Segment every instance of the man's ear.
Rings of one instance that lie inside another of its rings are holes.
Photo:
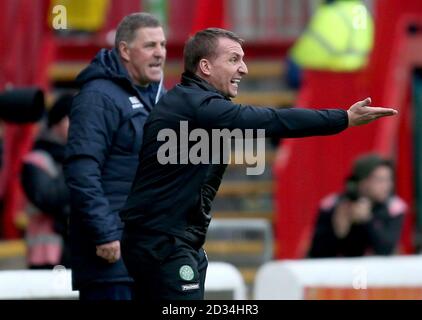
[[[121,41],[118,46],[118,48],[119,54],[123,61],[128,62],[130,61],[129,52],[129,46],[127,42],[123,41]]]
[[[202,73],[208,76],[210,75],[211,67],[209,60],[205,59],[201,59],[199,62],[199,68]]]

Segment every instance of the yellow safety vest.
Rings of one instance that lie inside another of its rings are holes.
[[[366,65],[368,56],[373,46],[373,21],[371,16],[364,4],[358,0],[351,1],[340,1],[320,6],[317,10],[304,34],[298,39],[291,50],[290,55],[295,62],[304,68],[310,69],[336,71],[354,71],[360,69]]]

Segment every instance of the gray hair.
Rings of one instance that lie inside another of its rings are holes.
[[[244,40],[234,33],[230,31],[224,29],[216,28],[208,28],[198,32],[189,39],[186,43],[184,49],[184,67],[185,71],[189,71],[195,73],[198,66],[200,60],[204,58],[210,59],[217,55],[217,42],[219,38],[227,38],[239,43],[241,45],[243,44]]]
[[[154,28],[162,26],[158,19],[152,15],[148,13],[142,12],[134,13],[128,15],[124,17],[117,27],[115,39],[115,48],[118,48],[120,42],[124,41],[130,44],[134,39],[136,35],[136,31],[140,28]]]

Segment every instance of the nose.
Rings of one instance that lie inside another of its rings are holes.
[[[166,48],[159,44],[155,47],[154,54],[154,56],[157,58],[163,58],[164,60],[166,53]]]
[[[239,74],[240,72],[243,76],[244,75],[248,74],[248,69],[244,61],[243,62],[242,60],[241,65],[239,69]]]

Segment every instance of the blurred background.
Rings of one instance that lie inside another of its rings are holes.
[[[178,82],[183,68],[182,56],[184,43],[190,34],[207,27],[222,27],[234,31],[246,40],[244,47],[249,73],[242,82],[236,102],[260,106],[346,109],[357,101],[371,96],[374,106],[393,107],[400,111],[398,116],[381,120],[366,126],[350,129],[336,136],[289,140],[268,139],[265,154],[258,155],[266,164],[264,175],[247,176],[243,165],[230,165],[213,206],[213,219],[205,248],[211,261],[224,261],[236,267],[246,287],[246,297],[255,299],[257,272],[264,264],[274,261],[305,260],[312,241],[321,200],[330,193],[341,192],[356,158],[365,153],[376,153],[393,161],[396,169],[394,191],[407,205],[400,232],[400,239],[392,255],[403,256],[420,255],[422,242],[422,6],[421,0],[343,0],[333,1],[311,0],[12,0],[0,1],[0,134],[1,138],[0,215],[0,270],[26,270],[28,213],[27,202],[20,181],[23,159],[30,150],[43,121],[42,115],[23,120],[27,104],[35,108],[35,99],[21,103],[18,88],[39,88],[42,92],[46,111],[62,94],[75,94],[78,89],[74,80],[79,72],[88,64],[100,48],[111,47],[114,41],[114,29],[123,17],[131,12],[146,11],[156,15],[163,24],[168,39],[165,84],[168,90]],[[407,297],[422,299],[422,284]],[[364,256],[375,254],[369,250]]]

